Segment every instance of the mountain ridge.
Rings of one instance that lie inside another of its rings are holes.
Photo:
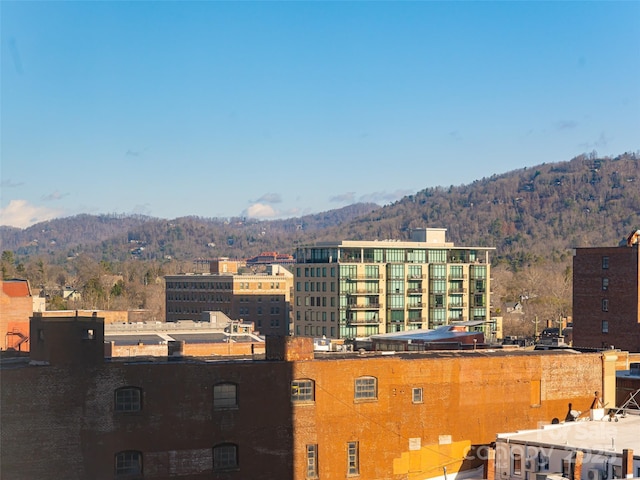
[[[583,246],[615,245],[632,230],[640,227],[640,156],[635,153],[626,153],[613,158],[598,158],[595,154],[581,155],[565,162],[545,163],[479,179],[465,185],[426,188],[383,207],[373,204],[357,204],[312,215],[281,220],[225,219],[188,216],[170,220],[136,215],[81,215],[51,220],[23,229],[0,227],[4,250],[14,251],[18,257],[45,255],[60,260],[83,252],[101,260],[123,261],[132,256],[145,260],[209,258],[220,256],[244,258],[266,251],[292,253],[296,246],[322,240],[349,239],[409,239],[411,229],[421,227],[447,228],[447,239],[458,245],[496,247],[496,259],[516,265],[541,259],[564,260],[571,248]]]

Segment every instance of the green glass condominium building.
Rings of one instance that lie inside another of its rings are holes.
[[[414,229],[411,241],[353,241],[323,242],[297,248],[294,269],[294,292],[293,311],[294,335],[346,339],[407,330],[433,328],[455,322],[471,320],[490,321],[490,269],[489,252],[495,248],[481,247],[457,247],[445,240],[446,229],[438,228]]]

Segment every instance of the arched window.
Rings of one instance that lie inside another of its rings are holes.
[[[236,444],[228,443],[220,444],[213,447],[213,471],[221,471],[238,468],[239,464],[238,459],[238,448]]]
[[[213,386],[214,403],[214,409],[226,409],[237,408],[238,406],[237,385],[233,383],[221,383]]]
[[[114,410],[117,412],[137,412],[142,410],[142,389],[138,387],[126,386],[128,387],[122,387],[115,390],[114,399]]]

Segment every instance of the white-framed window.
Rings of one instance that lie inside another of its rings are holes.
[[[237,445],[229,443],[223,443],[225,444],[220,444],[213,447],[213,471],[221,471],[235,469],[239,467],[238,458],[238,450]]]
[[[602,333],[609,333],[609,322],[606,320],[602,320]]]
[[[114,393],[114,410],[121,413],[138,412],[142,410],[142,389],[138,387],[127,386],[116,389]]]
[[[519,453],[513,453],[512,460],[512,474],[516,476],[520,476],[522,473],[522,455]]]
[[[347,447],[347,475],[359,475],[359,442],[354,441],[352,442],[348,442]]]
[[[317,444],[308,444],[306,447],[307,469],[306,470],[306,478],[318,478],[318,448]]]
[[[607,278],[602,278],[602,290],[607,292],[609,284],[609,279]]]
[[[116,477],[130,477],[136,475],[142,475],[143,471],[142,452],[128,450],[130,451],[122,451],[115,454],[115,473]]]
[[[609,257],[607,256],[603,256],[602,259],[602,269],[608,269],[609,267]]]
[[[227,382],[214,385],[213,390],[213,397],[214,409],[218,410],[221,409],[229,409],[238,407],[237,384]]]
[[[423,391],[422,387],[414,387],[412,390],[412,403],[416,404],[421,403],[423,403]]]
[[[607,299],[602,299],[601,305],[602,307],[602,311],[604,312],[608,312],[609,308],[609,300]]]
[[[312,402],[315,400],[314,381],[309,379],[300,379],[292,381],[291,386],[291,398],[292,402],[297,403]]]
[[[355,383],[355,388],[354,397],[356,400],[373,399],[377,399],[377,380],[375,377],[367,376],[356,378]]]

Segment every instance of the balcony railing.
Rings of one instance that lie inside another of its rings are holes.
[[[465,274],[449,274],[448,279],[451,280],[465,280],[467,279],[467,275]]]
[[[383,323],[383,319],[351,319],[346,321],[348,322],[346,323],[353,325],[377,325],[381,323]]]
[[[469,258],[463,257],[459,257],[453,256],[448,258],[450,264],[451,263],[469,263]]]
[[[409,309],[417,309],[425,307],[426,305],[422,303],[419,303],[415,304],[408,304],[407,307]]]
[[[347,306],[347,309],[352,310],[379,310],[381,306],[379,303],[377,304],[369,304],[365,305],[355,304],[351,304]]]
[[[346,292],[347,294],[352,296],[359,295],[379,295],[383,293],[382,289],[373,290],[375,291],[364,289],[358,289],[350,292]]]
[[[422,274],[409,274],[408,276],[407,274],[407,279],[411,280],[415,280],[426,279],[426,275]]]
[[[428,321],[427,317],[420,317],[416,318],[409,318],[408,321],[409,324],[424,323],[425,323]]]
[[[421,288],[411,288],[407,289],[407,291],[408,294],[421,294],[425,293],[426,290]]]
[[[465,302],[461,302],[463,303],[450,303],[449,306],[450,310],[451,308],[456,309],[465,308],[467,307],[467,303]]]
[[[448,291],[449,294],[463,294],[467,292],[467,289],[465,288],[450,288]]]

